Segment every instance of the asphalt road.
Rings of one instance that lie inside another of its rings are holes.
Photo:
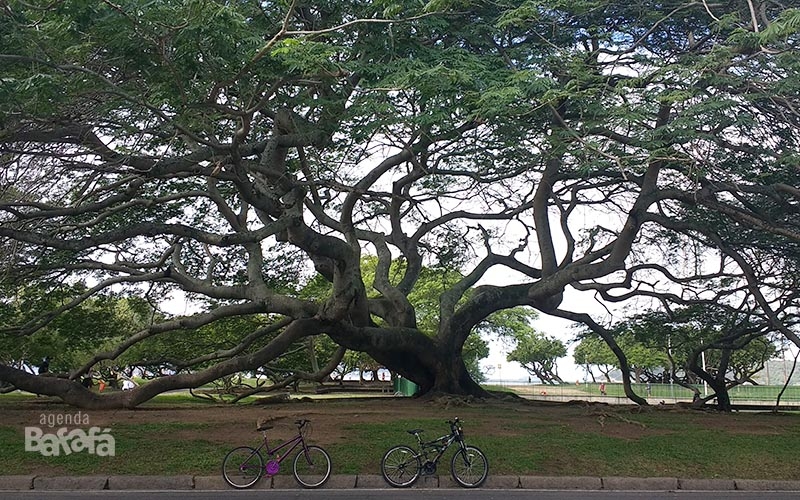
[[[800,496],[799,492],[729,491],[553,491],[529,490],[496,490],[416,489],[406,490],[367,489],[363,490],[255,490],[237,491],[233,490],[217,491],[78,491],[71,492],[57,491],[34,491],[0,492],[0,500],[15,499],[69,500],[86,499],[139,500],[153,498],[169,500],[215,500],[219,499],[276,500],[459,500],[467,499],[482,500],[521,500],[525,499],[546,500],[730,500],[795,500]]]

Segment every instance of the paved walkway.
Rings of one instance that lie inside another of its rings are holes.
[[[482,487],[488,489],[573,490],[662,491],[686,490],[697,491],[800,491],[800,481],[716,479],[642,478],[607,477],[495,476],[490,475]],[[230,489],[220,476],[102,476],[64,477],[19,475],[15,476],[0,476],[0,491],[43,490],[214,490]],[[389,488],[380,475],[333,475],[323,487],[330,489],[364,489]],[[262,479],[255,485],[253,489],[299,489],[298,485],[290,474],[284,474]],[[449,476],[423,476],[413,488],[460,488]]]

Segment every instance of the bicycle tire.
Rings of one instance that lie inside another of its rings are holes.
[[[410,487],[420,477],[421,462],[415,451],[408,446],[403,445],[399,445],[391,448],[385,453],[381,461],[381,471],[384,479],[391,487],[401,488]]]
[[[250,447],[242,446],[234,449],[227,453],[223,461],[222,468],[223,477],[227,484],[238,489],[245,489],[254,485],[260,478],[264,472],[264,466],[263,459],[258,451]]]
[[[465,446],[454,454],[451,460],[451,471],[453,479],[461,486],[467,488],[475,488],[480,486],[486,479],[488,475],[488,461],[484,453],[476,447],[472,446]]]
[[[322,447],[312,445],[307,447],[305,452],[302,448],[296,455],[293,462],[293,472],[295,479],[302,487],[311,489],[321,487],[329,478],[331,474],[331,460],[329,455]]]

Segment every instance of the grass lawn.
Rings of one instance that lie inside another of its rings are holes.
[[[77,410],[49,400],[8,395],[0,397],[0,455],[4,464],[3,474],[168,474],[218,475],[224,453],[237,445],[257,443],[261,435],[254,431],[255,422],[262,418],[274,419],[275,427],[269,434],[276,438],[288,438],[294,429],[292,423],[295,418],[309,418],[313,424],[310,442],[324,446],[333,458],[335,474],[378,474],[381,456],[392,444],[414,444],[406,429],[423,428],[429,440],[449,431],[444,421],[458,415],[464,422],[467,443],[481,447],[489,459],[491,475],[537,475],[781,479],[796,479],[800,461],[796,443],[800,442],[800,415],[793,413],[721,413],[688,410],[668,405],[645,408],[597,404],[571,405],[506,401],[466,401],[448,398],[424,401],[409,398],[319,399],[267,405],[214,405],[179,396],[163,396],[135,410],[85,411],[90,425],[109,429],[115,440],[115,455],[102,457],[84,452],[48,456],[25,450],[25,427],[36,426],[51,416],[75,414]],[[442,461],[440,473],[448,473],[449,461]],[[59,428],[43,426],[43,432],[55,433]]]

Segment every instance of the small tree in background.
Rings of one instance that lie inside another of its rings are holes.
[[[563,342],[553,337],[549,337],[532,329],[516,336],[516,347],[507,355],[507,360],[517,362],[531,374],[546,384],[564,383],[557,370],[557,360],[567,355],[567,349]]]

